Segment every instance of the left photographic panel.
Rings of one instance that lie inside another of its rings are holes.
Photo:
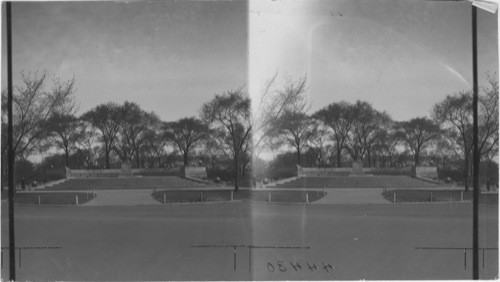
[[[253,280],[247,266],[248,250],[252,244],[252,189],[252,124],[248,83],[248,1],[189,1],[83,2],[12,2],[12,27],[13,133],[15,200],[15,250],[9,248],[7,132],[7,67],[6,4],[2,2],[2,91],[1,212],[2,280],[9,280],[9,252],[15,252],[16,280],[34,280],[94,281],[115,280],[151,281],[178,280]]]

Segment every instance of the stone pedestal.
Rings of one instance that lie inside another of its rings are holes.
[[[203,179],[207,178],[206,167],[202,166],[196,167],[191,166],[187,166],[182,168],[183,170],[182,174],[185,176],[186,176],[199,179]]]
[[[351,176],[364,176],[364,173],[362,165],[362,161],[359,159],[358,159],[353,162],[352,169],[350,175]]]
[[[305,175],[303,175],[303,170],[301,166],[297,164],[296,167],[297,165],[297,177],[301,177]]]
[[[127,177],[133,177],[132,169],[131,167],[131,163],[128,161],[122,163],[120,173],[118,177],[120,178]]]
[[[411,176],[414,177],[418,177],[432,179],[436,179],[438,178],[437,167],[431,166],[412,166],[412,172]]]

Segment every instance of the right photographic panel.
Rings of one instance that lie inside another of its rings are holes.
[[[253,187],[261,191],[262,201],[251,205],[252,244],[248,249],[249,269],[254,280],[399,280],[498,279],[498,134],[498,13],[496,4],[485,1],[378,1],[249,1],[249,70],[248,91],[252,102],[252,161]]]

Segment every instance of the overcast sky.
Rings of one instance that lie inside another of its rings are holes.
[[[156,112],[162,119],[167,121],[197,114],[202,104],[212,98],[214,94],[246,85],[253,96],[258,95],[262,82],[276,72],[294,77],[308,76],[308,91],[313,111],[333,102],[344,100],[353,102],[357,99],[369,101],[378,109],[387,111],[394,119],[401,120],[429,114],[432,106],[446,95],[471,86],[471,22],[469,2],[390,1],[264,1],[246,2],[236,1],[217,1],[99,2],[66,3],[62,2],[17,2],[13,4],[13,59],[16,81],[21,70],[32,71],[45,69],[51,74],[66,79],[75,77],[77,85],[76,99],[82,112],[102,103],[113,101],[120,103],[126,100],[137,102],[144,110]],[[498,68],[497,16],[480,10],[478,17],[480,82],[484,84],[484,71],[496,72]],[[5,70],[1,85],[5,87]]]
[[[309,95],[314,111],[330,103],[345,100],[353,102],[358,99],[369,101],[377,109],[387,111],[395,120],[403,120],[418,116],[429,115],[433,105],[449,94],[472,86],[471,2],[389,1],[296,1],[291,4],[284,1],[250,1],[250,51],[257,50],[261,52],[251,52],[250,63],[250,76],[255,84],[250,88],[257,93],[263,81],[277,71],[291,75],[296,78],[307,75],[309,82]],[[498,67],[497,15],[478,11],[478,41],[480,83],[485,84],[485,71],[496,72]]]
[[[202,103],[209,100],[215,93],[239,87],[247,82],[247,17],[247,2],[156,1],[152,2],[83,2],[75,3],[63,2],[13,3],[13,55],[14,73],[18,74],[20,70],[31,71],[45,69],[50,73],[66,79],[75,76],[77,87],[76,98],[82,112],[102,103],[113,101],[120,103],[126,100],[137,102],[144,110],[157,112],[163,120],[172,120],[187,116],[197,115]]]

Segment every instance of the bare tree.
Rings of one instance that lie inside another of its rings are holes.
[[[174,122],[170,122],[166,124],[166,137],[171,140],[173,144],[175,144],[181,153],[183,158],[184,167],[188,166],[188,162],[189,152],[194,148],[200,144],[203,139],[207,137],[208,131],[207,125],[200,120],[193,117],[179,119],[179,120]]]
[[[122,121],[120,124],[116,137],[116,141],[114,144],[113,149],[123,162],[131,160],[134,156],[137,167],[141,167],[140,158],[140,151],[145,142],[145,135],[149,128],[153,126],[159,119],[156,114],[146,112],[141,109],[139,105],[133,102],[125,101],[123,105],[118,107],[122,117]]]
[[[322,121],[325,125],[329,126],[333,131],[333,138],[335,141],[335,145],[337,153],[337,167],[342,167],[342,155],[343,151],[346,147],[348,139],[348,135],[354,122],[353,105],[345,101],[342,101],[338,103],[333,103],[321,109],[312,116],[317,119]]]
[[[46,91],[44,86],[47,78],[47,71],[41,72],[27,73],[21,72],[21,86],[16,87],[13,96],[13,148],[16,156],[28,157],[25,153],[32,152],[33,147],[37,145],[36,143],[47,137],[47,121],[53,113],[68,114],[72,113],[74,108],[74,79],[63,82],[55,77],[53,81],[52,91]],[[7,94],[5,90],[2,93],[2,124],[7,124]],[[5,142],[2,145],[2,154],[4,157],[7,149]],[[1,134],[7,134],[3,130]]]
[[[392,167],[396,166],[396,157],[398,152],[397,148],[400,141],[399,140],[396,135],[396,131],[390,129],[386,130],[380,132],[379,137],[374,144],[371,151],[375,154],[375,159],[378,159],[378,165],[384,167],[388,166]]]
[[[76,150],[78,145],[79,140],[82,138],[82,121],[75,116],[71,114],[62,114],[56,112],[48,119],[47,124],[47,129],[49,136],[49,140],[55,144],[56,146],[64,151],[65,157],[66,167],[69,167],[69,157],[72,151]]]
[[[438,122],[444,125],[446,135],[449,141],[453,143],[453,148],[456,150],[457,154],[464,158],[464,174],[465,190],[468,191],[469,189],[468,185],[469,167],[472,148],[472,99],[470,93],[466,92],[460,92],[454,95],[447,95],[445,99],[434,106],[433,113],[434,119]]]
[[[217,164],[221,163],[222,159],[229,159],[231,158],[228,154],[229,149],[224,147],[226,147],[224,140],[224,136],[217,131],[212,131],[209,138],[204,140],[203,145],[204,151],[207,155],[209,163],[209,171],[215,171]]]
[[[437,160],[436,162],[439,169],[443,171],[447,168],[452,160],[457,158],[461,159],[463,157],[459,154],[457,154],[456,148],[452,144],[452,142],[448,139],[446,135],[442,135],[437,141],[434,150],[434,155]]]
[[[116,140],[117,135],[123,121],[123,112],[120,108],[118,104],[111,102],[107,102],[109,103],[99,105],[82,115],[82,119],[89,122],[93,126],[100,132],[100,139],[103,144],[105,159],[105,165],[108,170],[110,167],[110,154]]]
[[[239,155],[247,139],[251,137],[252,128],[250,115],[250,100],[247,94],[241,88],[221,94],[217,94],[213,99],[202,106],[201,115],[201,119],[207,121],[213,129],[223,134],[224,138],[224,142],[230,150],[234,165],[234,190],[238,192],[238,177]]]
[[[272,139],[275,128],[272,123],[281,118],[286,112],[306,112],[308,105],[306,92],[307,76],[294,80],[289,76],[284,76],[284,85],[278,88],[278,73],[275,73],[270,79],[265,82],[261,91],[261,97],[255,108],[252,122],[253,134],[253,142],[254,152],[258,152],[266,148],[272,147]]]
[[[430,145],[436,140],[440,137],[441,133],[439,126],[433,121],[427,118],[423,117],[416,117],[418,118],[413,118],[408,121],[405,121],[397,123],[398,137],[402,139],[410,149],[414,156],[414,163],[417,167],[420,163],[420,155],[422,151]]]
[[[81,120],[80,126],[80,130],[81,138],[78,139],[78,148],[84,152],[84,160],[86,168],[92,168],[95,164],[96,159],[100,158],[101,149],[98,145],[98,134],[94,128],[92,127],[90,123],[86,121]]]
[[[241,166],[239,167],[240,171],[240,175],[244,177],[246,174],[246,169],[251,165],[253,156],[252,151],[253,153],[253,145],[252,140],[251,138],[247,138],[240,152],[239,161],[240,159]]]
[[[495,151],[498,156],[499,133],[498,135],[499,125],[499,85],[495,75],[491,75],[487,74],[489,85],[489,87],[482,87],[483,95],[480,95],[479,102],[479,140],[481,140],[479,147],[481,156],[486,156],[490,154],[490,152]]]
[[[318,120],[313,120],[314,122],[311,129],[311,133],[308,140],[308,146],[314,153],[316,157],[317,165],[321,167],[325,164],[325,160],[328,154],[328,150],[330,149],[332,144],[331,139],[332,135],[331,128],[325,125],[322,121]]]
[[[367,102],[358,100],[354,106],[352,112],[353,116],[353,120],[348,140],[349,142],[348,150],[353,160],[359,159],[363,160],[366,155],[367,157],[368,166],[371,166],[371,148],[389,124],[391,120],[388,114],[384,112],[380,112],[376,110]]]
[[[47,125],[47,121],[53,113],[62,113],[60,114],[72,113],[75,104],[73,95],[76,91],[74,86],[75,82],[74,78],[67,81],[62,81],[56,77],[52,81],[52,89],[49,91],[45,90],[45,86],[47,78],[47,71],[28,73],[21,72],[21,85],[15,87],[13,94],[13,114],[12,118],[13,130],[13,149],[15,156],[15,160],[21,158],[26,159],[33,153],[37,151],[43,140],[48,137]],[[1,119],[2,125],[2,149],[1,147],[2,171],[4,177],[6,175],[7,167],[7,130],[5,130],[8,122],[7,117],[7,91],[2,91],[1,105],[2,109]]]
[[[145,139],[147,146],[153,153],[159,168],[163,167],[163,163],[162,160],[166,152],[166,148],[170,141],[167,137],[166,124],[165,122],[160,122],[155,124],[154,124],[153,128],[148,129],[148,130],[145,134]]]
[[[277,147],[280,147],[284,145],[288,145],[294,148],[297,154],[297,164],[301,165],[301,160],[300,156],[312,134],[312,128],[314,120],[305,113],[300,111],[290,111],[286,110],[281,117],[275,120],[271,124],[272,131],[270,135],[273,140],[273,144]]]
[[[142,116],[143,126],[136,128],[136,136],[131,138],[131,142],[136,161],[137,167],[144,167],[140,165],[140,155],[144,155],[142,151],[146,149],[147,145],[147,136],[148,132],[157,126],[157,124],[161,124],[160,118],[153,112],[143,112]],[[129,136],[134,136],[134,134],[129,134]]]
[[[472,91],[461,91],[455,94],[446,96],[444,100],[436,104],[433,109],[433,117],[436,122],[443,125],[447,138],[451,143],[454,149],[464,160],[464,174],[465,190],[468,191],[469,187],[470,160],[473,147]],[[498,81],[489,76],[490,88],[481,88],[485,93],[479,96],[479,114],[478,118],[479,132],[479,151],[481,155],[485,155],[494,150],[498,150]]]

